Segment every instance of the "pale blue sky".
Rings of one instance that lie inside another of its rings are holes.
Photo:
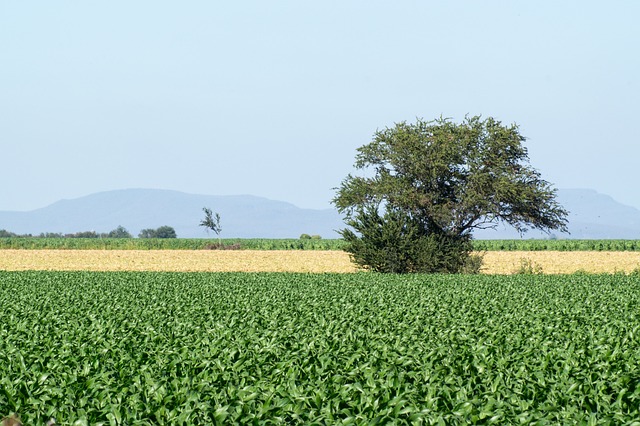
[[[490,116],[521,126],[533,166],[558,188],[591,188],[614,197],[618,201],[640,208],[640,133],[638,122],[640,115],[640,2],[634,1],[316,1],[50,1],[0,1],[0,210],[31,210],[56,201],[106,190],[130,188],[158,188],[213,195],[253,194],[313,208],[329,208],[334,189],[352,168],[356,148],[370,141],[373,133],[398,121],[445,116],[461,121],[465,114]]]

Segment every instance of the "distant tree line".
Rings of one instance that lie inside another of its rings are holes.
[[[106,233],[98,233],[94,231],[85,231],[73,233],[55,233],[51,232],[41,233],[37,235],[27,234],[17,234],[0,228],[0,238],[13,238],[17,237],[26,238],[32,237],[43,238],[133,238],[132,234],[127,229],[122,226],[118,226],[118,227]],[[162,226],[156,229],[143,229],[138,235],[139,238],[178,238],[174,228],[169,226]]]
[[[138,238],[177,238],[177,235],[175,229],[169,226],[162,226],[156,229],[144,229],[139,233]]]
[[[323,238],[319,235],[310,235],[308,234],[304,233],[300,235],[299,239],[305,240],[306,239],[319,240]]]

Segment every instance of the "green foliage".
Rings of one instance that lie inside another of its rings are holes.
[[[127,229],[122,226],[118,226],[117,228],[104,235],[105,238],[132,238],[132,236]]]
[[[538,274],[542,274],[543,272],[542,266],[526,258],[520,258],[520,265],[518,269],[513,273],[518,274],[529,275]]]
[[[174,228],[169,226],[162,226],[158,228],[157,227],[155,238],[177,238],[177,236],[176,232]]]
[[[358,234],[348,229],[340,231],[347,245],[345,249],[351,254],[354,263],[366,269],[386,273],[411,273],[424,271],[446,273],[454,273],[462,271],[469,258],[472,247],[469,236],[446,235],[434,233],[428,234],[422,233],[421,222],[407,217],[403,211],[387,209],[382,217],[375,208],[369,207],[346,221]]]
[[[130,250],[167,249],[194,250],[201,249],[210,244],[221,242],[226,245],[240,244],[242,249],[261,250],[344,250],[348,243],[343,239],[267,239],[258,238],[237,239],[233,238],[218,240],[196,238],[157,239],[117,239],[104,237],[99,239],[66,239],[60,234],[54,234],[50,237],[41,236],[35,237],[0,237],[0,249],[126,249]],[[521,240],[471,240],[474,252],[496,251],[542,251],[546,250],[561,251],[640,251],[640,240]]]
[[[320,240],[312,239],[307,240],[293,239],[223,239],[219,240],[205,239],[188,239],[184,238],[166,239],[151,238],[131,239],[116,239],[112,238],[90,239],[68,239],[61,237],[57,238],[0,238],[0,249],[79,249],[120,250],[197,250],[220,244],[227,246],[239,245],[242,249],[259,250],[341,250],[344,246],[344,241],[340,239],[324,239]]]
[[[480,273],[483,263],[483,253],[474,253],[469,255],[464,264],[460,272],[464,274],[476,274]]]
[[[8,238],[17,237],[17,234],[8,231],[4,229],[1,229],[0,232],[0,238]]]
[[[205,227],[208,230],[212,230],[215,234],[219,236],[221,231],[220,220],[220,215],[216,211],[215,216],[211,209],[205,207],[203,210],[205,214],[205,218],[200,222],[199,226]]]
[[[139,232],[138,237],[139,238],[145,239],[152,238],[157,238],[155,237],[156,233],[156,230],[155,229],[147,228],[148,229],[143,229]]]
[[[63,233],[46,232],[45,233],[41,233],[37,238],[45,238],[49,239],[54,238],[65,238],[65,235],[61,234]]]
[[[63,236],[66,238],[99,238],[100,236],[99,234],[94,231],[83,231],[81,232],[72,233],[66,234]]]
[[[483,251],[543,251],[547,250],[558,251],[640,251],[640,240],[591,240],[569,239],[562,240],[526,239],[520,240],[474,240],[474,250]]]
[[[16,412],[25,424],[43,424],[52,416],[61,424],[484,424],[633,424],[640,416],[640,279],[625,275],[493,276],[345,274],[276,274],[0,272],[0,386],[0,417]]]
[[[145,229],[141,230],[138,236],[139,238],[168,239],[173,239],[177,238],[177,233],[176,235],[175,229],[169,226],[162,226],[156,229]]]
[[[302,234],[301,234],[299,238],[302,240],[320,240],[323,238],[319,235],[311,235],[304,233]]]
[[[504,126],[493,118],[468,117],[460,125],[444,119],[427,122],[419,120],[414,124],[401,123],[376,133],[372,142],[359,148],[355,165],[357,169],[373,173],[371,177],[348,176],[342,183],[333,202],[340,212],[347,216],[347,225],[378,224],[377,218],[366,218],[379,210],[387,210],[402,223],[412,223],[412,230],[401,236],[404,255],[412,258],[406,264],[427,266],[434,263],[411,257],[417,254],[422,256],[425,249],[441,251],[445,257],[452,243],[460,244],[458,265],[465,265],[468,257],[468,239],[474,229],[495,227],[500,222],[508,223],[522,232],[532,228],[547,231],[555,229],[566,231],[566,211],[555,201],[555,191],[528,163],[527,150],[521,145],[525,138],[521,136],[516,125]],[[395,248],[364,244],[370,250],[399,252],[399,247]],[[425,272],[436,272],[443,269],[419,269]],[[384,257],[384,253],[379,253],[376,258]],[[416,271],[413,267],[403,272]],[[364,231],[361,225],[358,232]]]

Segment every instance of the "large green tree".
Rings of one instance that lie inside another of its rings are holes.
[[[566,211],[556,202],[556,191],[529,163],[528,153],[517,125],[504,125],[495,118],[466,117],[460,124],[442,118],[431,121],[418,120],[414,123],[403,122],[375,133],[372,141],[358,149],[354,168],[364,172],[362,176],[348,175],[341,184],[333,201],[338,210],[345,215],[348,228],[341,232],[356,263],[375,270],[390,272],[460,272],[469,264],[473,229],[496,227],[501,222],[512,225],[521,233],[531,229],[567,231]]]

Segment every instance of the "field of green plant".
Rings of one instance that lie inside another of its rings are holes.
[[[42,424],[52,416],[61,424],[137,424],[141,425],[268,424],[613,424],[640,425],[640,278],[636,275],[491,276],[388,275],[368,274],[6,272],[0,272],[0,416],[16,412],[26,424]]]
[[[481,251],[640,251],[640,240],[588,240],[570,239],[560,240],[523,239],[521,240],[473,240],[474,249]]]
[[[159,239],[153,238],[46,238],[34,237],[12,237],[10,238],[0,238],[0,249],[94,249],[105,250],[194,250],[203,249],[219,244],[218,239],[198,239],[176,238]],[[232,249],[261,250],[341,250],[344,245],[343,240],[337,239],[221,239],[221,244]]]
[[[141,239],[127,238],[51,238],[29,237],[13,237],[9,238],[0,238],[0,249],[93,249],[148,250],[169,249],[192,250],[202,249],[218,244],[218,239],[161,239],[145,238]],[[479,251],[636,251],[640,251],[640,240],[555,240],[524,239],[520,240],[473,240],[474,248]],[[247,250],[343,250],[345,243],[342,239],[221,239],[222,245]]]

